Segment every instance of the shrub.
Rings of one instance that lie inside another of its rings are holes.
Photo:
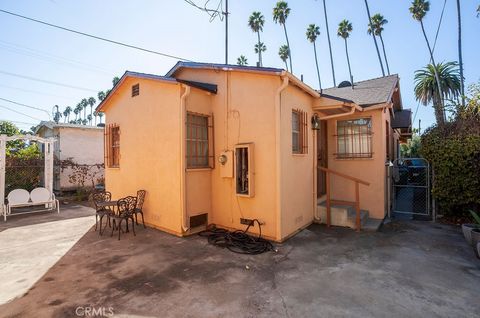
[[[447,123],[442,127],[435,126],[426,130],[421,139],[421,155],[428,160],[434,169],[434,180],[432,190],[432,195],[437,201],[440,213],[448,215],[461,214],[466,213],[468,209],[478,210],[480,206],[480,118],[477,116],[459,116],[452,122]]]

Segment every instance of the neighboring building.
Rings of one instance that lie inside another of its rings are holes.
[[[370,218],[382,220],[388,208],[389,188],[386,175],[386,163],[398,155],[398,139],[410,128],[409,120],[391,127],[397,118],[409,117],[409,111],[402,110],[398,76],[392,76],[356,83],[354,87],[329,89],[320,93],[282,69],[179,62],[164,76],[126,72],[97,110],[106,113],[106,189],[112,192],[114,198],[135,194],[138,189],[148,190],[144,207],[145,221],[152,226],[176,235],[188,235],[210,222],[228,229],[245,229],[240,219],[258,219],[263,223],[262,234],[271,240],[282,241],[315,221],[321,221],[322,198],[327,190],[325,175],[316,168],[322,166],[369,182],[370,186],[360,186],[360,207],[369,211]],[[330,195],[338,200],[351,200],[355,192],[352,183],[332,175]]]
[[[55,160],[54,171],[54,191],[67,191],[74,190],[83,186],[88,187],[92,187],[92,182],[96,185],[103,182],[104,178],[104,128],[92,126],[71,124],[57,123],[49,121],[42,121],[36,128],[35,134],[44,138],[52,137],[56,138],[54,153]]]

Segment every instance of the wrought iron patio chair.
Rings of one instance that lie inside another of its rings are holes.
[[[92,199],[96,212],[96,219],[95,232],[97,229],[97,224],[100,223],[100,230],[99,232],[101,236],[102,232],[102,221],[104,216],[107,216],[107,220],[109,226],[111,226],[109,217],[108,216],[111,212],[111,209],[105,206],[100,205],[100,203],[111,201],[111,193],[107,191],[97,191],[92,194]]]
[[[118,236],[118,240],[120,240],[120,236],[122,231],[121,225],[125,219],[126,225],[126,232],[128,232],[128,220],[131,220],[132,224],[132,230],[135,237],[136,235],[134,225],[135,221],[134,220],[134,212],[136,205],[137,201],[136,197],[128,196],[118,200],[117,203],[117,212],[113,211],[108,214],[109,219],[112,219],[112,229],[111,236],[113,236],[113,232],[118,229],[119,233]],[[116,224],[118,220],[118,225]]]
[[[137,215],[140,214],[142,218],[142,223],[145,229],[146,227],[144,221],[143,209],[143,205],[146,193],[146,191],[144,190],[141,190],[137,191],[137,201],[136,206],[134,211],[135,219],[136,224],[138,225],[138,220]]]

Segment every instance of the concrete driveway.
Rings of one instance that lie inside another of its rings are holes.
[[[80,205],[62,206],[60,214],[49,212],[35,214],[12,216],[5,222],[0,222],[0,305],[8,302],[17,297],[21,297],[86,233],[95,223],[94,213],[92,209]]]
[[[410,221],[388,224],[380,232],[370,233],[313,225],[281,245],[277,245],[278,251],[256,256],[239,255],[207,244],[206,239],[198,236],[179,238],[151,229],[137,228],[137,236],[125,233],[120,241],[107,235],[101,237],[92,229],[82,238],[22,297],[0,307],[0,317],[85,317],[94,313],[98,316],[135,317],[387,317],[475,317],[480,310],[480,264],[464,241],[458,228],[424,222]]]

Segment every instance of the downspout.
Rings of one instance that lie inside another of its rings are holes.
[[[187,214],[186,203],[187,199],[186,190],[186,155],[185,157],[186,149],[186,144],[185,140],[186,132],[186,99],[190,92],[190,86],[182,84],[181,87],[185,88],[185,92],[181,95],[180,104],[180,127],[181,125],[180,134],[180,157],[181,175],[180,193],[180,197],[182,217],[182,226],[183,232],[189,231],[189,225],[187,222],[188,217]]]
[[[282,212],[281,205],[281,167],[282,169],[281,162],[281,94],[283,90],[287,87],[289,83],[289,79],[285,72],[282,72],[281,78],[283,79],[282,85],[278,88],[276,93],[275,100],[275,137],[276,165],[276,212],[277,216],[276,231],[278,240],[282,240],[281,225]]]

